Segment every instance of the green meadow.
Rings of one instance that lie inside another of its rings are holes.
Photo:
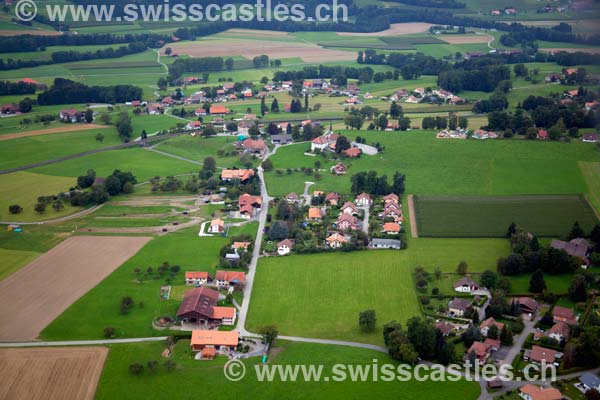
[[[327,190],[348,193],[350,189],[350,176],[356,172],[374,170],[391,177],[396,170],[406,174],[406,192],[414,194],[445,195],[502,195],[525,194],[567,194],[586,193],[590,191],[582,175],[578,161],[600,161],[600,155],[594,145],[575,141],[568,144],[520,140],[490,140],[486,141],[435,139],[435,133],[422,131],[402,132],[339,131],[351,140],[358,136],[366,139],[368,144],[380,143],[386,150],[375,156],[364,155],[357,159],[343,161],[350,167],[346,176],[335,176],[323,171],[313,190]],[[314,180],[313,176],[297,172],[287,175],[286,170],[304,167],[314,168],[314,161],[321,160],[321,168],[328,169],[333,163],[324,162],[322,158],[303,155],[310,147],[307,142],[280,148],[272,158],[274,169],[282,170],[284,174],[278,175],[275,170],[265,175],[271,195],[281,196],[293,191],[302,192],[305,180]]]
[[[480,390],[477,383],[464,381],[436,383],[431,381],[379,381],[355,382],[349,379],[339,382],[333,381],[307,382],[301,379],[293,382],[276,379],[272,382],[259,382],[254,371],[260,364],[260,356],[243,360],[247,373],[243,379],[237,382],[228,381],[223,374],[223,367],[227,359],[221,356],[210,362],[194,360],[188,340],[181,340],[176,345],[170,359],[178,365],[171,373],[161,366],[155,374],[145,370],[139,377],[128,373],[129,364],[138,362],[144,364],[151,360],[164,361],[160,354],[164,349],[164,343],[145,343],[121,345],[111,345],[105,367],[99,382],[96,398],[100,400],[121,397],[126,386],[129,399],[140,399],[155,398],[157,387],[174,399],[186,399],[201,386],[203,396],[224,399],[237,399],[250,397],[264,399],[295,398],[357,399],[366,397],[393,398],[402,392],[402,398],[407,400],[453,398],[473,400],[479,396]],[[341,363],[354,366],[371,366],[376,359],[378,364],[398,364],[387,355],[373,350],[319,344],[299,343],[277,340],[269,358],[269,364],[288,366],[323,365],[323,378],[332,376],[333,365]]]
[[[501,239],[438,239],[421,238],[410,239],[408,249],[400,251],[364,251],[360,252],[305,255],[261,259],[258,265],[248,319],[247,329],[254,331],[261,325],[276,324],[283,335],[346,340],[377,344],[382,345],[381,327],[386,323],[394,319],[404,323],[412,316],[420,315],[413,275],[414,268],[419,265],[431,272],[438,266],[445,272],[454,272],[459,262],[463,260],[468,262],[470,272],[481,272],[487,269],[495,270],[496,259],[510,252],[508,241]],[[377,332],[372,334],[361,333],[357,320],[359,312],[370,308],[375,309],[377,316]]]

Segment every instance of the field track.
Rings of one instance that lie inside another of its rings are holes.
[[[418,238],[418,229],[416,217],[416,213],[414,203],[414,195],[408,195],[408,207],[411,230],[411,237],[416,238]]]
[[[108,351],[107,347],[72,347],[70,348],[39,348],[5,349],[0,350],[0,399],[14,399],[43,400],[51,399],[62,400],[90,400],[94,398],[98,381],[100,377]]]
[[[53,128],[11,133],[0,135],[0,141],[2,141],[19,138],[35,136],[51,134],[59,133],[63,133],[77,131],[82,131],[96,129],[107,129],[111,127],[109,126],[93,124],[72,124],[59,127]]]
[[[78,299],[105,278],[146,244],[151,238],[145,237],[90,236],[75,236],[66,240],[38,258],[0,283],[0,319],[4,321],[0,327],[0,342],[35,340],[43,329]]]

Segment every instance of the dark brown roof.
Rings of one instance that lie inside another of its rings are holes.
[[[590,244],[585,239],[579,238],[578,239],[574,239],[569,242],[566,242],[558,240],[553,240],[550,247],[563,250],[573,257],[578,257],[584,259],[588,253],[590,248]]]
[[[191,290],[185,293],[183,300],[177,313],[178,316],[192,312],[196,312],[211,318],[213,314],[213,307],[217,305],[219,294],[217,291],[206,287],[202,287]]]
[[[470,300],[466,299],[459,298],[455,298],[449,302],[449,308],[452,308],[460,310],[465,310],[470,306],[472,302]]]

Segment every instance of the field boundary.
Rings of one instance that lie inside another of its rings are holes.
[[[416,218],[416,212],[414,204],[414,195],[411,194],[407,196],[407,197],[409,213],[409,217],[411,229],[411,237],[414,238],[419,238],[418,229]]]

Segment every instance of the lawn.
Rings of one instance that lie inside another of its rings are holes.
[[[9,221],[27,222],[44,220],[58,218],[72,213],[81,209],[77,207],[72,207],[66,203],[64,209],[58,212],[54,211],[49,205],[45,213],[39,214],[33,210],[39,196],[52,195],[65,191],[76,185],[76,180],[70,177],[49,176],[26,171],[21,171],[8,174],[0,175],[0,221]],[[8,207],[15,204],[19,205],[24,209],[21,214],[14,215],[9,213]]]
[[[579,195],[544,196],[415,196],[416,217],[419,230],[419,236],[440,237],[505,237],[507,227],[513,222],[525,230],[538,236],[555,237],[561,237],[566,236],[574,222],[578,221],[586,232],[590,231],[598,222],[593,211],[583,196]]]
[[[247,371],[246,377],[239,382],[230,382],[224,377],[223,366],[228,359],[219,357],[213,361],[194,361],[186,341],[180,341],[175,347],[172,357],[178,368],[169,373],[162,365],[156,373],[145,371],[137,377],[128,372],[129,365],[136,362],[144,364],[151,360],[163,361],[161,353],[164,348],[164,343],[141,343],[121,345],[112,345],[95,395],[98,400],[119,398],[123,393],[123,388],[127,388],[128,398],[133,399],[155,398],[158,391],[165,393],[172,399],[187,399],[201,387],[203,398],[231,399],[255,398],[260,399],[280,399],[284,398],[305,399],[324,398],[328,399],[395,398],[401,392],[403,399],[410,400],[444,398],[476,399],[480,394],[479,384],[467,381],[435,383],[429,381],[391,382],[377,381],[353,382],[349,379],[342,382],[306,382],[302,380],[295,382],[283,382],[278,379],[272,382],[260,383],[254,375],[254,366],[260,365],[260,358],[256,357],[243,360]],[[290,342],[278,340],[275,344],[276,351],[271,354],[270,363],[278,365],[323,365],[323,377],[332,375],[332,366],[340,363],[365,366],[372,363],[375,358],[381,366],[388,363],[397,364],[386,355],[372,350],[328,345]]]
[[[111,326],[116,327],[119,337],[135,337],[159,336],[165,333],[151,328],[152,318],[164,315],[174,316],[179,306],[179,301],[170,300],[162,302],[159,298],[159,287],[165,284],[166,278],[149,278],[138,284],[134,269],[138,267],[145,271],[149,267],[155,269],[166,261],[173,265],[179,265],[182,269],[173,279],[173,285],[181,285],[185,271],[207,271],[213,274],[218,263],[218,255],[220,248],[229,240],[219,237],[209,237],[201,238],[197,236],[198,228],[194,227],[156,237],[108,277],[69,308],[42,332],[42,337],[53,340],[72,339],[94,339],[101,338],[104,327]],[[126,296],[132,297],[136,305],[127,315],[122,315],[119,310],[120,299]],[[138,305],[140,300],[144,303],[143,308]]]
[[[453,272],[461,260],[467,260],[470,272],[480,272],[486,269],[495,269],[496,258],[508,254],[509,248],[507,241],[498,239],[411,239],[407,251],[367,251],[363,252],[289,256],[285,258],[266,258],[259,261],[247,327],[251,331],[262,325],[275,323],[284,335],[346,340],[382,344],[381,329],[384,324],[394,319],[404,323],[407,319],[420,313],[412,275],[415,266],[420,265],[432,272],[437,265],[445,272]],[[373,334],[365,334],[359,331],[357,323],[358,312],[371,308],[376,309],[378,330]]]
[[[544,279],[549,292],[557,294],[566,294],[572,278],[572,275],[553,275],[545,274]],[[530,274],[522,274],[524,275],[510,276],[511,286],[511,292],[520,294],[529,292],[529,283],[531,276]]]
[[[592,145],[575,141],[569,144],[520,140],[502,140],[488,141],[435,139],[435,133],[422,131],[402,132],[339,131],[353,141],[356,136],[366,138],[368,144],[380,143],[386,150],[375,156],[363,156],[359,159],[345,162],[350,166],[347,175],[338,177],[325,173],[314,189],[336,190],[347,193],[350,189],[350,178],[355,172],[373,170],[392,176],[395,170],[406,174],[407,193],[437,195],[502,195],[525,194],[565,194],[588,193],[588,188],[578,165],[579,161],[599,161],[600,155]],[[284,171],[288,168],[313,167],[318,157],[310,157],[303,154],[310,146],[305,143],[281,148],[272,158],[275,170],[280,169]],[[305,180],[312,180],[313,176],[296,173],[291,176],[279,175],[275,171],[266,174],[271,195],[281,196],[293,191],[302,192]],[[327,168],[333,164],[324,164],[321,168]]]

